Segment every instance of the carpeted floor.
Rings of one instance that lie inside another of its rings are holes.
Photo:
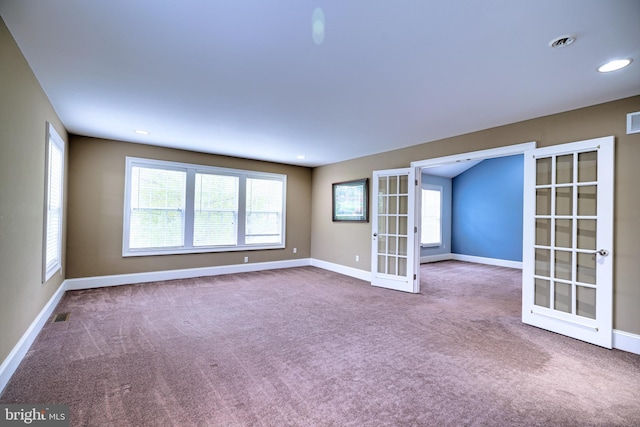
[[[367,282],[310,267],[67,292],[55,313],[71,312],[68,322],[47,323],[0,398],[0,403],[69,403],[73,426],[578,426],[640,426],[640,356],[615,350],[607,350],[520,323],[520,270],[449,261],[422,266],[422,294],[414,295],[371,287]]]

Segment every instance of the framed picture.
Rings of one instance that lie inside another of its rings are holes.
[[[332,184],[332,217],[333,221],[368,222],[368,178]]]

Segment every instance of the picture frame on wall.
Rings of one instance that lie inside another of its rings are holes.
[[[368,178],[360,179],[332,184],[332,220],[335,222],[343,221],[352,222],[369,222],[368,209]]]

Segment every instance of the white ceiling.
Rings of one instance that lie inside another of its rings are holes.
[[[451,0],[447,1],[295,0],[193,0],[171,1],[143,0],[0,0],[0,13],[68,131],[77,134],[309,166],[327,164],[640,94],[640,0]],[[635,61],[625,69],[605,75],[595,70],[608,59],[631,56]],[[324,15],[324,42],[317,44],[312,37],[312,15],[319,6]],[[547,44],[562,34],[576,34],[577,40],[568,47],[553,50]],[[134,129],[148,129],[150,136],[136,135]]]
[[[483,159],[478,160],[468,160],[463,162],[461,161],[441,165],[437,166],[433,166],[427,167],[422,169],[422,173],[424,174],[446,178],[453,178],[459,175],[483,161]]]

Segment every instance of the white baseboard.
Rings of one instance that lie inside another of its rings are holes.
[[[422,256],[420,258],[420,264],[436,262],[448,260],[452,259],[453,254],[449,253],[445,253],[447,254],[441,254]]]
[[[511,268],[522,269],[522,262],[482,257],[466,255],[456,254],[451,254],[453,260],[484,264],[498,266]]]
[[[238,264],[234,265],[163,271],[141,273],[127,274],[69,279],[66,280],[66,290],[78,290],[140,283],[209,276],[276,269],[307,266],[311,265],[311,261],[308,257],[303,259],[255,263]]]
[[[640,355],[640,335],[635,334],[617,330],[613,329],[613,348],[624,351]]]
[[[65,282],[63,282],[52,296],[44,307],[0,366],[0,394],[1,394],[41,330],[55,309],[65,292]]]
[[[333,263],[316,259],[311,259],[311,265],[320,268],[366,281],[371,282],[371,271],[366,270],[362,270]]]

